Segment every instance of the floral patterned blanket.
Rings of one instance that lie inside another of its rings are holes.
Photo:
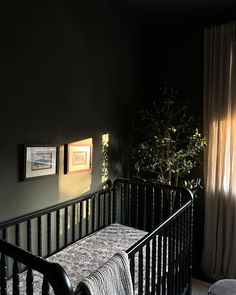
[[[59,263],[63,267],[70,279],[74,290],[79,282],[102,265],[106,261],[114,255],[115,253],[126,250],[147,234],[147,232],[136,229],[115,223],[91,235],[86,237],[48,258],[47,261]],[[41,294],[42,278],[41,274],[34,272],[34,294],[37,295]],[[25,294],[26,273],[24,272],[20,274],[20,294]],[[8,280],[8,293],[12,294],[12,280]],[[51,289],[51,294],[54,294]]]

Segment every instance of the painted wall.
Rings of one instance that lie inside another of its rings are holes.
[[[57,203],[64,199],[74,197],[82,192],[81,188],[84,184],[83,176],[63,175],[61,166],[57,176],[22,182],[19,178],[22,172],[22,162],[23,158],[21,145],[26,144],[56,144],[60,146],[60,166],[63,165],[63,144],[72,142],[92,138],[93,142],[93,168],[91,178],[91,191],[101,186],[102,169],[101,140],[103,133],[110,133],[110,146],[120,156],[110,163],[112,169],[110,177],[114,177],[121,174],[121,160],[119,136],[122,132],[124,115],[126,106],[133,94],[133,78],[132,74],[133,52],[132,34],[117,10],[113,10],[104,3],[88,1],[68,1],[55,3],[47,2],[37,2],[12,4],[1,8],[1,42],[0,53],[1,59],[0,124],[1,128],[0,151],[0,221],[4,220]],[[65,189],[65,184],[71,187]]]

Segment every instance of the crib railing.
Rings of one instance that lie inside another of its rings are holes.
[[[12,290],[13,294],[20,294],[19,287],[19,269],[18,267],[19,263],[27,264],[26,289],[26,294],[30,295],[33,294],[33,276],[32,269],[33,269],[43,274],[42,293],[44,295],[49,294],[49,285],[51,285],[55,293],[59,295],[73,295],[73,289],[70,281],[67,275],[63,269],[59,264],[55,263],[51,263],[41,258],[19,248],[7,242],[0,240],[1,259],[0,268],[1,276],[1,280],[0,291],[1,295],[7,295],[7,287],[6,283],[7,279],[6,268],[6,261],[5,263],[6,255],[14,259],[13,273],[13,283]]]
[[[98,230],[110,224],[113,218],[112,213],[112,191],[110,186],[95,193],[68,201],[16,218],[0,223],[0,238],[35,254],[43,257],[47,257],[85,236]],[[24,235],[28,239],[23,239]],[[44,246],[42,243],[44,240]]]
[[[48,283],[54,287],[54,280],[49,270],[60,273],[60,267],[50,264],[40,257],[47,257],[76,241],[114,222],[120,223],[150,232],[156,228],[152,234],[147,236],[127,251],[131,261],[131,270],[133,279],[135,284],[135,268],[139,268],[138,290],[158,290],[157,295],[160,290],[164,290],[165,284],[172,284],[175,291],[184,287],[191,276],[192,210],[192,195],[187,189],[172,187],[144,181],[123,179],[115,180],[112,187],[110,181],[105,188],[95,193],[40,210],[0,224],[0,285],[1,295],[7,295],[6,280],[11,277],[13,281],[13,294],[19,294],[19,273],[25,270],[25,263],[27,267],[27,294],[33,294],[32,268],[46,275],[42,287],[42,294],[49,294]],[[66,289],[65,294],[72,294],[70,284],[61,288],[56,294],[63,294],[61,290]],[[57,276],[65,277],[67,282],[66,274],[62,272]],[[177,292],[168,294],[182,294]]]
[[[36,262],[36,256],[32,256],[32,254],[38,255],[37,259],[41,262],[40,270],[47,270],[48,262],[41,261],[39,257],[47,257],[55,253],[78,240],[108,225],[113,222],[112,208],[113,204],[111,183],[109,181],[108,186],[97,192],[87,196],[81,197],[65,202],[16,218],[0,223],[0,294],[3,295],[7,294],[7,288],[6,283],[7,279],[12,278],[13,294],[19,294],[19,274],[26,269],[26,267],[21,258],[22,253],[26,253],[27,261],[32,261]],[[28,287],[32,285],[32,270],[30,264],[27,263],[27,283]],[[48,294],[46,280],[44,280],[42,288],[44,294]],[[35,263],[32,268],[36,270],[40,267]],[[12,245],[11,251],[6,251],[9,245]],[[13,245],[20,247],[15,249]],[[29,294],[32,294],[29,287]],[[26,249],[29,253],[23,251]]]
[[[148,231],[153,230],[177,210],[193,198],[190,191],[182,187],[166,185],[158,183],[142,180],[144,179],[129,179],[119,178],[113,182],[113,187],[114,199],[116,206],[112,209],[114,210],[113,215],[115,220],[123,224]]]
[[[185,294],[191,294],[192,256],[192,238],[193,216],[193,198],[191,192],[186,189],[177,187],[161,186],[159,196],[162,203],[162,197],[166,188],[173,191],[170,195],[175,197],[174,203],[172,203],[172,208],[169,208],[169,211],[164,209],[164,205],[161,205],[163,212],[162,211],[156,220],[150,210],[154,204],[149,209],[143,208],[143,217],[145,221],[146,214],[150,213],[151,221],[148,226],[152,226],[156,221],[160,222],[165,214],[170,214],[154,231],[148,234],[129,249],[127,251],[130,261],[130,267],[132,279],[134,287],[138,289],[138,294],[160,294],[164,295]],[[142,189],[146,190],[146,188],[153,185],[153,194],[146,196],[150,198],[155,195],[155,184],[144,183],[138,185],[138,190]],[[121,189],[130,184],[125,179]],[[124,214],[124,218],[130,215]],[[173,195],[173,192],[178,193]]]

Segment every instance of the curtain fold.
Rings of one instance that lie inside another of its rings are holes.
[[[230,23],[205,29],[204,42],[204,128],[207,135],[208,146],[205,151],[204,160],[205,202],[205,216],[204,239],[202,261],[202,269],[205,274],[212,279],[229,278],[236,278],[236,68],[235,23]]]

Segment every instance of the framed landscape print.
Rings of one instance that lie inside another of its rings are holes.
[[[92,146],[90,145],[81,145],[70,143],[72,144],[65,145],[65,173],[75,173],[79,172],[88,171],[92,169]]]
[[[25,155],[24,164],[24,179],[27,180],[32,179],[37,177],[48,176],[57,174],[57,166],[58,148],[57,146],[53,146],[45,145],[47,146],[31,145],[25,145],[24,151]]]

